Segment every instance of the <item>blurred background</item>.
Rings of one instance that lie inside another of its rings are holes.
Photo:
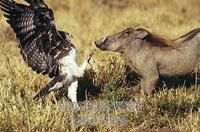
[[[106,35],[112,34],[120,31],[128,27],[146,27],[151,31],[162,35],[170,38],[174,38],[179,36],[195,28],[198,28],[200,24],[200,18],[199,14],[200,10],[200,0],[186,0],[182,1],[178,0],[86,0],[82,1],[78,0],[61,0],[57,1],[51,0],[44,0],[53,10],[55,14],[55,18],[58,29],[66,31],[72,33],[74,37],[74,43],[76,46],[82,59],[86,56],[83,56],[89,53],[94,47],[94,41]],[[12,41],[16,43],[15,36],[8,24],[5,24],[5,20],[1,14],[0,24],[1,32],[0,30],[1,41],[5,42]],[[10,45],[6,44],[4,48],[9,47],[10,51],[15,44]],[[23,2],[23,0],[16,0],[20,2]]]

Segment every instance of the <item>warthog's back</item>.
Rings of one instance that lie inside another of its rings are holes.
[[[192,39],[180,44],[180,46],[178,49],[174,49],[168,50],[164,48],[162,48],[156,51],[156,58],[158,61],[158,65],[159,71],[161,75],[169,76],[178,75],[182,75],[186,74],[190,72],[199,64],[200,60],[200,43],[198,36]]]

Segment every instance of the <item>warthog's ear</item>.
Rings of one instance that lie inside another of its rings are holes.
[[[140,28],[135,30],[135,34],[136,38],[143,39],[149,35],[150,34],[149,31],[145,30],[147,29]]]

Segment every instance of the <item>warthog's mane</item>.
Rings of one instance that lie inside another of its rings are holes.
[[[176,49],[177,47],[178,49],[178,44],[173,41],[173,40],[163,37],[160,35],[159,35],[152,33],[146,29],[142,28],[141,28],[136,29],[142,31],[142,30],[148,33],[148,34],[144,39],[149,45],[161,47],[171,47]]]

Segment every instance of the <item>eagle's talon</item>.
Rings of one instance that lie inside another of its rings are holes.
[[[87,61],[89,64],[90,62],[90,61],[94,53],[93,52],[88,56]]]

